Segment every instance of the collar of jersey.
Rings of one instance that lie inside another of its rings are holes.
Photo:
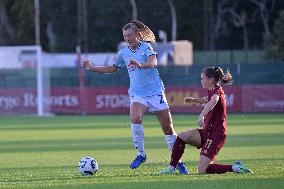
[[[128,45],[128,47],[132,52],[136,52],[140,47],[141,46],[141,42],[139,42],[138,47],[134,50],[132,50]]]

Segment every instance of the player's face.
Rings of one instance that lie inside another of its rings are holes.
[[[201,73],[201,83],[203,87],[204,88],[208,89],[212,88],[213,83],[213,79],[212,78],[208,78],[204,73]]]
[[[136,49],[137,45],[138,47],[139,42],[138,38],[135,32],[130,28],[126,30],[123,30],[123,36],[126,43],[131,47],[135,49]]]

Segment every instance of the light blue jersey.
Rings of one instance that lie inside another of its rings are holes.
[[[130,96],[139,96],[143,97],[156,95],[161,93],[163,91],[164,93],[164,86],[162,81],[156,68],[145,68],[141,69],[132,67],[133,66],[128,66],[131,58],[142,64],[146,63],[149,56],[158,54],[154,52],[150,44],[145,42],[140,42],[138,48],[134,51],[129,47],[125,47],[118,52],[116,59],[114,62],[114,66],[116,66],[120,68],[125,67],[128,69],[128,73],[130,78],[130,86],[128,91]]]

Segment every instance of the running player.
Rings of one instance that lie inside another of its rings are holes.
[[[93,66],[90,60],[84,60],[83,65],[85,69],[93,72],[108,73],[114,73],[120,68],[126,67],[127,68],[130,80],[130,86],[128,92],[130,96],[130,110],[131,128],[134,145],[137,150],[137,156],[130,165],[131,170],[139,167],[140,164],[146,161],[146,154],[144,148],[144,141],[143,116],[147,110],[155,113],[163,131],[169,149],[171,150],[176,139],[176,134],[174,130],[170,111],[164,92],[164,86],[162,81],[156,68],[157,64],[157,54],[153,49],[150,43],[155,43],[155,36],[151,30],[146,25],[139,21],[134,20],[122,27],[122,30],[124,39],[128,46],[119,51],[112,66]],[[177,163],[177,167],[181,174],[188,174],[183,162]]]
[[[215,164],[214,161],[221,148],[224,146],[226,139],[226,104],[225,95],[220,83],[228,84],[232,82],[232,75],[228,72],[224,74],[223,70],[219,67],[209,67],[203,69],[201,75],[201,83],[203,87],[208,90],[207,96],[202,98],[197,98],[189,97],[185,98],[185,102],[193,102],[203,104],[205,105],[203,110],[199,116],[198,121],[199,128],[184,131],[178,134],[177,139],[173,147],[170,164],[165,170],[160,171],[161,174],[169,174],[174,173],[177,165],[184,152],[185,144],[189,144],[198,148],[201,148],[198,168],[198,172],[202,174],[208,174],[232,172],[241,173],[253,173],[244,164],[238,161],[232,165]]]

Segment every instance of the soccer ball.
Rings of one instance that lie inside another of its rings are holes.
[[[96,160],[94,158],[90,157],[85,157],[80,160],[78,168],[80,173],[84,176],[93,175],[98,171],[98,164]]]

